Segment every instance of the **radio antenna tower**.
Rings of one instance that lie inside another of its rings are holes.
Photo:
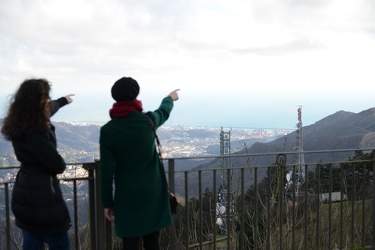
[[[231,136],[231,131],[229,130],[228,132],[224,132],[223,128],[221,128],[220,137],[220,155],[222,156],[231,154],[231,140],[230,142]],[[231,166],[230,157],[223,157],[219,158],[221,159],[220,164],[221,162],[221,168],[228,168]],[[225,178],[225,171],[223,171],[223,176],[222,181],[223,187],[226,187],[227,180],[226,179],[227,177]]]
[[[227,232],[227,225],[233,221],[234,203],[234,193],[230,190],[231,188],[227,186],[229,176],[226,173],[226,169],[229,169],[231,166],[231,157],[221,157],[220,160],[221,168],[223,169],[221,179],[222,177],[222,184],[219,191],[218,197],[218,201],[216,205],[216,215],[217,219],[216,223],[219,227],[220,231],[220,234],[225,235]],[[229,156],[231,153],[231,144],[230,139],[231,135],[231,131],[225,132],[221,127],[220,138],[220,156]]]
[[[300,190],[305,181],[305,164],[303,148],[303,136],[302,115],[302,108],[300,105],[298,109],[297,108],[298,114],[298,119],[296,135],[297,135],[297,146],[294,148],[296,152],[295,157],[295,168],[294,168],[286,175],[287,181],[287,189],[290,193],[293,182],[293,174],[294,174],[295,178],[295,194],[294,194],[297,199],[300,194]],[[293,173],[293,169],[295,172]]]

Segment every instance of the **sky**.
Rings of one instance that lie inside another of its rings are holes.
[[[204,126],[242,128],[296,128],[298,107],[302,107],[302,126],[308,126],[341,110],[357,113],[375,107],[375,0],[261,0],[141,0],[0,0],[0,117],[5,117],[11,96],[26,78],[44,78],[52,83],[52,99],[74,93],[73,103],[63,108],[53,117],[53,121],[106,123],[109,119],[109,110],[114,103],[110,90],[115,81],[124,76],[132,77],[138,81],[140,88],[138,99],[142,101],[144,111],[152,111],[158,108],[162,99],[175,89],[179,89],[180,99],[174,104],[174,108],[166,125]]]

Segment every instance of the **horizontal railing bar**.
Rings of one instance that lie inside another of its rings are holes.
[[[79,178],[59,178],[59,180],[64,181],[71,182],[75,181],[79,181],[81,180],[83,181],[92,179],[94,178],[88,177],[83,177]],[[0,184],[13,184],[15,180],[11,181],[1,181]]]
[[[190,170],[175,170],[175,173],[193,172],[202,171],[207,171],[220,170],[227,169],[236,170],[240,170],[246,168],[252,169],[255,168],[267,168],[274,167],[276,168],[280,166],[273,164],[269,164],[271,165],[256,165],[246,166],[228,167],[224,168],[222,167],[203,169],[198,168]],[[372,160],[368,159],[370,160],[344,160],[340,161],[320,162],[310,162],[303,164],[307,166],[312,165],[319,165],[332,164],[353,163],[357,163],[372,162]],[[296,165],[296,164],[291,163],[289,164],[285,164],[286,167],[290,167]],[[176,157],[175,160],[177,160]]]
[[[71,181],[88,180],[93,179],[92,177],[82,177],[78,178],[62,178],[58,180],[66,181],[70,182]]]
[[[177,157],[168,157],[162,159],[164,160],[174,159],[176,160],[197,159],[221,158],[236,157],[257,156],[266,156],[270,155],[287,154],[299,154],[302,152],[298,151],[286,151],[282,152],[278,152],[258,153],[236,154],[224,155],[219,155],[201,156],[197,156]],[[355,149],[345,149],[325,150],[317,150],[303,151],[304,154],[323,153],[332,153],[343,152],[364,151],[370,151],[375,150],[375,148],[357,148]]]
[[[198,156],[176,157],[171,157],[161,158],[164,160],[184,160],[205,159],[225,158],[238,157],[261,156],[268,156],[284,154],[288,155],[299,154],[302,152],[298,151],[284,151],[282,152],[277,152],[259,153],[235,154],[222,155]],[[346,149],[324,150],[317,150],[303,151],[304,154],[331,153],[343,152],[366,151],[371,151],[375,150],[375,146],[374,148],[366,148]],[[66,166],[95,164],[95,162],[77,162],[75,163],[67,163]],[[21,166],[8,166],[6,167],[0,167],[0,170],[19,169]],[[323,162],[320,164],[337,163],[342,163],[348,161],[337,161],[333,162]],[[372,161],[370,160],[361,160],[357,161],[349,161],[351,162],[355,162]],[[307,164],[317,164],[315,163],[304,163]],[[269,165],[263,165],[265,167],[269,167]],[[261,164],[258,168],[259,167],[263,167]]]
[[[82,166],[90,164],[96,164],[93,162],[76,162],[74,163],[68,163],[66,164],[67,168],[69,166]],[[0,167],[0,170],[7,170],[14,169],[18,169],[22,166],[18,165],[16,166],[12,166]]]

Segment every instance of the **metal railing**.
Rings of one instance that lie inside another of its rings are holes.
[[[306,161],[302,167],[295,164],[293,159],[297,152],[276,152],[272,153],[176,158],[165,159],[170,190],[176,194],[180,204],[171,227],[161,233],[161,249],[375,249],[375,162],[374,149],[347,149],[343,150],[309,151],[304,152]],[[83,169],[84,174],[78,176],[66,175],[60,177],[63,188],[67,188],[68,192],[64,194],[71,209],[73,224],[70,234],[73,249],[119,249],[122,241],[114,235],[111,224],[105,220],[100,198],[98,177],[100,174],[99,161],[89,163],[78,163],[69,165]],[[1,181],[0,202],[4,215],[1,227],[1,249],[19,249],[22,240],[15,226],[10,207],[10,201],[13,179]],[[0,171],[16,172],[17,168],[0,168]]]
[[[100,203],[98,203],[99,192],[96,171],[98,167],[98,162],[91,163],[75,163],[67,165],[69,170],[59,176],[62,190],[72,218],[72,226],[69,232],[73,249],[99,249],[100,241],[101,237],[96,237],[101,234],[102,228],[99,223],[102,213],[100,210]],[[0,194],[0,198],[4,197],[4,200],[0,200],[1,208],[0,212],[2,212],[0,224],[0,249],[22,249],[22,232],[16,227],[13,214],[11,212],[11,193],[17,172],[20,167],[0,167],[0,172],[3,177],[0,182],[1,189]]]

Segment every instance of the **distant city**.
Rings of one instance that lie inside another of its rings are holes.
[[[192,126],[162,126],[157,130],[162,146],[163,158],[172,158],[216,155],[220,155],[220,131],[230,132],[231,137],[232,151],[235,152],[251,146],[254,142],[269,142],[294,131],[287,129],[260,129],[238,128],[198,127]],[[62,146],[58,149],[67,163],[77,163],[92,162],[96,159],[100,159],[98,140],[94,151],[90,148],[83,150],[76,150]],[[88,174],[83,170],[74,165],[69,165],[67,169],[61,177],[66,178],[81,176]],[[4,156],[0,151],[0,157],[3,158],[0,162],[2,167],[16,166],[19,164],[14,155],[10,156]],[[11,181],[14,177],[15,171],[3,171],[0,174],[0,181]],[[88,126],[97,126],[97,134],[101,125],[89,123],[69,123],[69,126],[79,127],[83,129]],[[63,144],[65,138],[60,138],[58,144],[59,145]]]
[[[250,147],[249,142],[252,144],[255,142],[268,142],[288,134],[294,131],[290,129],[259,129],[237,128],[221,128],[205,127],[183,126],[164,126],[158,129],[159,137],[160,137],[163,150],[163,158],[172,158],[196,156],[219,155],[220,135],[220,131],[230,132],[233,152],[242,150],[245,146]],[[177,137],[168,139],[164,138],[165,132],[172,132]],[[196,131],[201,131],[200,135],[197,135]]]

